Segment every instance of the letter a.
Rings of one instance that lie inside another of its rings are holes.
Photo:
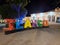
[[[29,28],[27,27],[31,28],[32,26],[31,27],[31,23],[30,19],[27,18],[24,25],[24,28]]]

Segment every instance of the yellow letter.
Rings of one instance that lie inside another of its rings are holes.
[[[24,28],[29,28],[27,27],[31,28],[32,27],[30,19],[27,17],[25,21]]]

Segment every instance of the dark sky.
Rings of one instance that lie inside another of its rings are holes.
[[[26,7],[28,10],[30,15],[30,13],[43,12],[47,11],[52,10],[57,7],[59,6],[60,8],[60,1],[59,3],[60,0],[30,0],[31,1]],[[0,0],[0,5],[4,3],[5,0]]]
[[[55,8],[60,6],[60,3],[59,2],[60,0],[30,0],[31,1],[28,5],[27,8],[29,12],[29,14],[33,13],[44,12],[52,10],[56,9]]]
[[[60,1],[59,3],[60,0],[29,0],[31,1],[26,7],[29,13],[28,14],[41,12],[45,12],[48,11],[53,10],[57,7],[60,7]],[[0,0],[0,5],[4,3],[5,0]]]
[[[0,0],[0,5],[4,4],[5,0]]]

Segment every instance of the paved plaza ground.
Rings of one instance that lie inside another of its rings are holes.
[[[60,45],[60,24],[52,24],[54,25],[50,25],[49,28],[45,28],[37,29],[32,29],[24,31],[14,33],[6,35],[5,36],[4,32],[0,32],[0,45]]]

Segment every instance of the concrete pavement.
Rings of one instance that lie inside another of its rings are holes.
[[[50,25],[50,27],[49,28],[35,29],[23,31],[14,33],[8,35],[4,35],[4,33],[2,32],[0,32],[0,45],[60,45],[60,25]]]

